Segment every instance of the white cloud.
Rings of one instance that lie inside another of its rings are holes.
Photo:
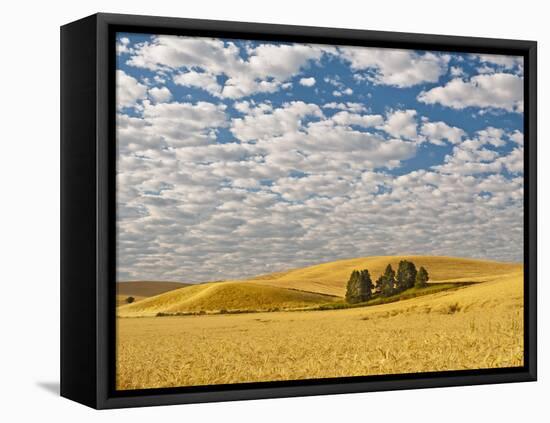
[[[444,122],[432,122],[426,121],[421,125],[420,133],[430,142],[436,145],[444,145],[446,140],[452,144],[458,144],[466,134],[461,128],[450,126]]]
[[[256,108],[254,112],[242,118],[237,118],[232,120],[231,132],[242,141],[248,141],[274,137],[297,131],[301,125],[301,119],[307,116],[320,117],[323,115],[321,110],[316,104],[309,104],[299,101],[287,103],[272,112],[270,107],[266,109]],[[241,110],[248,111],[251,109],[245,108]]]
[[[258,115],[267,113],[272,112],[273,108],[272,104],[268,102],[258,103],[252,100],[251,101],[246,100],[242,101],[234,102],[234,108],[241,113],[246,114],[254,115]]]
[[[159,103],[153,104],[146,100],[144,100],[140,118],[118,115],[117,120],[117,139],[119,151],[125,154],[141,152],[142,156],[158,156],[166,153],[169,149],[184,146],[198,146],[214,143],[217,137],[215,132],[217,128],[227,126],[228,122],[225,113],[225,106],[206,102],[188,103]]]
[[[336,74],[337,75],[331,76],[327,76],[323,78],[323,80],[324,82],[333,86],[340,89],[344,89],[346,87],[345,86],[341,81],[340,76]]]
[[[341,97],[344,95],[348,95],[348,96],[353,94],[353,90],[349,87],[342,90],[334,90],[332,93],[333,96],[337,97]]]
[[[191,148],[179,148],[175,150],[175,155],[177,159],[184,163],[209,162],[211,163],[223,161],[238,161],[245,160],[261,152],[252,145],[233,143],[227,143],[223,144],[212,144],[200,146],[195,146]],[[248,178],[238,178],[244,180]]]
[[[130,42],[129,38],[125,37],[121,37],[116,44],[116,54],[119,55],[124,54],[131,53],[134,51],[133,50],[130,46]]]
[[[495,147],[501,147],[507,144],[503,137],[505,133],[501,128],[488,127],[483,130],[477,131],[477,135],[478,139],[484,143],[488,143]]]
[[[515,130],[511,135],[510,133],[509,137],[512,141],[521,146],[523,146],[524,142],[524,136],[522,132],[517,130]]]
[[[138,101],[146,97],[147,87],[139,82],[134,77],[127,75],[123,70],[116,70],[116,98],[117,108],[130,107],[135,107]]]
[[[281,194],[282,198],[289,201],[302,201],[314,196],[325,196],[329,197],[344,196],[353,188],[353,182],[342,177],[335,172],[334,174],[329,173],[317,175],[311,175],[299,178],[293,177],[280,178],[272,188],[272,191]]]
[[[429,52],[421,54],[410,51],[402,50],[356,47],[342,47],[340,49],[343,59],[349,62],[353,70],[358,71],[366,70],[371,72],[362,76],[377,84],[391,85],[399,87],[408,87],[427,82],[437,82],[440,76],[447,72],[448,55],[437,54]]]
[[[323,51],[322,47],[303,44],[294,44],[290,45],[284,44],[262,44],[254,48],[247,51],[249,55],[248,60],[249,66],[255,75],[262,77],[266,77],[270,76],[282,81],[286,80],[296,74],[307,64],[311,61],[315,61],[321,58]]]
[[[339,103],[333,102],[323,104],[322,108],[331,109],[343,110],[348,111],[354,113],[358,113],[365,112],[368,110],[364,104],[353,102]]]
[[[454,147],[452,154],[445,156],[445,163],[434,167],[435,170],[444,173],[464,175],[473,175],[485,173],[492,174],[498,173],[505,169],[512,173],[523,172],[523,149],[521,145],[516,148],[506,155],[502,155],[499,151],[492,148],[497,148],[504,147],[506,143],[505,139],[519,139],[518,132],[508,133],[499,128],[488,127],[476,132],[476,137],[464,141]],[[488,144],[491,149],[486,148]]]
[[[191,129],[200,129],[210,127],[218,127],[223,126],[226,122],[226,116],[224,112],[226,106],[222,104],[218,105],[208,102],[200,101],[196,103],[182,103],[176,102],[159,104],[153,105],[145,103],[143,113],[143,117],[151,123],[156,119],[165,123],[183,124]]]
[[[137,47],[127,63],[132,66],[149,69],[154,71],[175,72],[174,81],[179,84],[204,89],[214,96],[236,99],[258,93],[272,93],[282,88],[289,88],[288,81],[312,62],[318,60],[327,49],[303,44],[261,44],[253,48],[246,48],[247,59],[241,57],[242,49],[233,42],[226,42],[216,39],[196,37],[163,36],[154,36],[150,42],[143,43]],[[219,84],[217,77],[222,75],[226,77],[223,86]]]
[[[415,139],[417,136],[417,123],[415,118],[417,113],[415,110],[398,110],[389,113],[384,125],[378,127],[394,137],[401,137],[409,139]]]
[[[512,69],[517,66],[523,66],[523,57],[519,56],[500,55],[482,54],[477,55],[471,55],[482,63],[493,65],[507,69]]]
[[[497,70],[495,68],[485,65],[481,66],[476,68],[476,69],[479,74],[491,74],[496,73]]]
[[[464,75],[464,70],[459,66],[451,66],[450,68],[450,72],[451,76],[456,77],[460,77]]]
[[[310,77],[306,78],[301,78],[299,81],[300,84],[307,87],[311,87],[315,85],[316,81],[317,80],[313,77]]]
[[[342,111],[335,114],[332,118],[333,121],[340,125],[356,125],[364,127],[373,127],[381,125],[385,121],[381,115],[361,115],[353,113],[346,111]]]
[[[150,105],[144,102],[145,119],[120,116],[119,137],[131,137],[138,146],[134,153],[121,156],[118,162],[118,277],[122,279],[173,279],[191,282],[239,277],[354,256],[409,253],[491,257],[503,260],[520,260],[522,240],[522,179],[502,177],[498,172],[504,169],[516,174],[521,172],[522,154],[521,146],[504,156],[483,147],[490,146],[489,128],[476,134],[474,138],[458,143],[443,168],[408,172],[398,177],[379,169],[414,156],[417,144],[350,129],[346,123],[362,117],[344,110],[336,119],[323,117],[315,107],[301,102],[289,103],[281,108],[241,101],[235,105],[252,117],[253,126],[265,116],[279,116],[285,127],[272,126],[272,135],[261,133],[262,140],[252,143],[206,144],[194,147],[168,140],[168,150],[155,149],[157,156],[150,154],[148,125],[164,128],[164,122],[175,119],[200,120],[202,128],[226,124],[222,116],[215,118],[218,106],[211,104]],[[437,129],[446,132],[452,127],[439,125]],[[516,133],[506,134],[502,138],[518,137]],[[270,180],[270,185],[262,185],[262,179]]]
[[[385,138],[380,135],[365,131],[356,130],[344,125],[340,125],[329,119],[309,123],[303,131],[282,137],[272,144],[271,149],[285,151],[294,150],[306,155],[300,164],[307,170],[322,171],[344,169],[359,170],[379,168],[391,168],[398,167],[401,161],[413,157],[416,151],[416,143],[389,138]]]
[[[523,227],[523,133],[498,127],[499,120],[487,115],[487,128],[468,133],[424,108],[420,117],[411,104],[392,103],[381,109],[378,101],[363,103],[366,90],[376,96],[376,88],[356,84],[349,102],[325,102],[333,90],[345,95],[344,79],[324,74],[318,59],[324,54],[336,55],[337,51],[314,46],[309,49],[257,48],[247,42],[200,39],[186,44],[175,37],[140,44],[129,59],[156,73],[148,83],[143,79],[125,80],[129,92],[124,100],[133,110],[120,109],[117,119],[117,277],[125,279],[160,279],[192,282],[240,277],[358,256],[411,253],[482,257],[514,261],[522,259]],[[375,83],[406,87],[425,79],[418,74],[417,64],[436,70],[429,78],[437,78],[438,69],[449,73],[446,56],[405,52],[412,60],[408,70],[402,66],[403,55],[380,55],[386,62],[353,72]],[[286,100],[293,80],[298,85],[302,76],[315,77],[320,103]],[[173,101],[162,89],[173,80],[181,85],[204,89],[214,95],[213,101],[196,101],[192,95],[177,97],[181,89],[172,89]],[[441,161],[435,154],[436,165],[427,169],[406,170],[425,160],[416,155],[436,151],[429,143],[450,145],[451,152]],[[245,98],[247,94],[279,89],[289,89],[279,96],[260,96],[261,100]]]
[[[172,97],[170,90],[166,87],[157,88],[159,87],[154,87],[149,90],[149,94],[152,99],[157,103],[164,103],[169,101]]]
[[[265,156],[265,162],[269,168],[268,172],[277,174],[293,168],[301,169],[307,172],[343,168],[358,169],[365,168],[386,167],[390,168],[398,166],[400,162],[414,155],[416,148],[414,143],[393,139],[387,139],[375,134],[354,129],[352,127],[372,128],[385,122],[381,115],[363,115],[342,111],[329,118],[325,117],[317,105],[300,102],[289,102],[279,108],[271,109],[271,107],[261,108],[261,104],[252,106],[247,101],[236,105],[246,116],[232,119],[230,130],[236,138],[243,142],[252,142],[257,151]]]
[[[218,83],[216,77],[211,74],[203,72],[190,71],[185,73],[181,73],[174,76],[173,79],[176,84],[184,86],[197,88],[202,89],[208,92],[212,95],[216,97],[221,97],[222,87]]]
[[[209,70],[214,73],[222,73],[225,66],[229,66],[234,64],[238,56],[239,48],[232,42],[225,44],[222,40],[199,37],[180,37],[167,35],[154,36],[152,40],[141,44],[127,62],[129,65],[154,71],[198,67]]]
[[[500,162],[509,172],[517,174],[522,174],[524,170],[524,151],[522,145],[512,150],[509,154],[505,156],[500,158]]]
[[[450,81],[444,86],[437,87],[430,90],[421,92],[418,97],[418,101],[429,104],[439,104],[456,109],[463,109],[467,107],[473,107],[503,109],[510,112],[523,112],[523,78],[509,73],[494,73],[496,74],[478,75],[473,77],[467,81],[458,78]]]

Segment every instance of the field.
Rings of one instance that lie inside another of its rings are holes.
[[[117,323],[117,389],[131,389],[334,377],[519,366],[523,365],[523,270],[522,265],[479,261],[465,261],[464,271],[460,271],[460,259],[432,257],[432,268],[425,264],[436,283],[446,281],[479,282],[467,286],[391,303],[338,310],[314,311],[279,311],[238,314],[215,314],[169,317],[118,318]],[[334,277],[323,284],[318,275],[324,272],[327,276],[350,263],[343,261],[279,274],[251,279],[252,293],[245,282],[224,282],[184,288],[117,308],[120,316],[124,315],[153,316],[151,308],[155,304],[162,308],[164,303],[187,311],[186,300],[201,308],[229,307],[232,300],[240,309],[246,301],[240,299],[234,288],[245,289],[252,307],[258,307],[258,298],[271,299],[270,309],[280,300],[285,300],[288,308],[303,306],[304,296],[310,299],[312,304],[329,299],[328,304],[340,299],[301,291],[283,289],[277,285],[287,281],[289,273],[301,271],[302,279],[294,279],[299,290],[309,285],[305,274],[313,275],[310,283],[326,293],[325,286],[341,289],[335,282],[340,277]],[[357,259],[356,268],[372,267],[365,264],[365,259]],[[206,302],[214,298],[220,302],[214,306]],[[259,280],[276,283],[261,286]],[[385,258],[386,265],[389,259],[399,261],[400,257]],[[199,292],[182,294],[191,288]],[[212,291],[222,293],[215,298]],[[421,260],[412,259],[419,266]]]
[[[225,311],[232,310],[247,311],[301,308],[328,303],[340,298],[314,293],[241,282],[223,282],[202,284],[173,291],[118,308],[118,315],[122,317],[137,317],[154,316],[159,313],[178,313],[208,311]]]
[[[484,281],[487,276],[494,276],[507,274],[522,267],[514,263],[505,263],[486,260],[478,260],[462,258],[435,256],[374,256],[331,262],[294,270],[259,276],[245,280],[255,283],[286,288],[300,289],[306,291],[317,292],[331,295],[344,296],[346,283],[352,270],[368,268],[373,279],[376,280],[383,272],[388,263],[396,270],[400,260],[409,260],[414,262],[417,267],[423,266],[429,270],[431,282]]]

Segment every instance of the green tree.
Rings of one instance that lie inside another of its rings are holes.
[[[361,278],[360,274],[357,270],[353,270],[348,281],[347,285],[345,298],[347,303],[355,303],[360,302],[360,278]]]
[[[365,269],[360,272],[360,295],[361,301],[365,301],[369,300],[372,296],[374,286],[368,269]]]
[[[366,301],[372,297],[373,286],[369,270],[365,269],[361,271],[353,270],[347,283],[346,294],[345,298],[347,303],[357,303]]]
[[[390,296],[394,294],[396,290],[395,272],[390,264],[388,264],[383,275],[380,276],[377,281],[377,290],[384,296]]]
[[[424,267],[421,266],[416,276],[415,285],[416,287],[421,288],[426,286],[429,279],[429,275],[427,271]]]
[[[403,291],[407,289],[412,288],[415,284],[417,274],[417,270],[415,266],[411,261],[403,260],[399,262],[396,280],[396,289],[399,291]]]
[[[130,296],[126,298],[126,302],[129,304],[133,303],[135,300],[135,298],[131,296]]]

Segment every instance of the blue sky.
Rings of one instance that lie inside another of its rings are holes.
[[[522,261],[523,243],[523,60],[517,57],[214,39],[120,33],[117,37],[118,253],[118,279],[178,280],[192,282],[240,277],[344,258],[388,254],[437,254]]]

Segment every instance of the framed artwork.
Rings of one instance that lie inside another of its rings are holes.
[[[120,15],[98,14],[61,27],[62,136],[61,395],[96,408],[107,408],[536,380],[536,42]]]

